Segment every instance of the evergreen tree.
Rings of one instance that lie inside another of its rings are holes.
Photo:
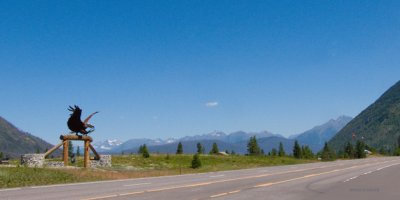
[[[261,150],[259,146],[257,141],[256,136],[253,136],[252,138],[251,136],[247,145],[247,149],[248,155],[259,155],[261,154]]]
[[[143,154],[144,148],[144,146],[145,144],[141,145],[140,145],[138,149],[138,154]]]
[[[149,158],[150,156],[149,152],[145,143],[142,147],[142,156],[145,158]]]
[[[0,152],[0,159],[1,161],[4,157],[4,156],[3,152]]]
[[[76,156],[79,157],[81,156],[80,149],[80,148],[81,147],[77,146]]]
[[[349,158],[353,159],[355,156],[355,151],[353,145],[352,146],[351,142],[348,142],[345,147],[344,152],[344,156],[345,158]]]
[[[219,149],[218,148],[217,143],[214,142],[212,146],[212,148],[210,152],[208,153],[211,154],[215,154],[219,153]]]
[[[236,153],[233,149],[231,152],[231,155],[236,155]]]
[[[197,145],[197,153],[200,154],[204,154],[204,150],[205,152],[204,148],[200,142],[198,142]]]
[[[36,149],[36,152],[34,153],[39,154],[40,152],[40,150],[38,146]]]
[[[183,146],[181,142],[179,142],[177,148],[176,154],[183,154]]]
[[[194,155],[191,163],[191,166],[193,169],[200,168],[202,165],[199,154],[198,153]]]
[[[293,156],[298,159],[302,158],[302,155],[301,148],[297,140],[296,139],[294,144],[293,151]]]
[[[45,154],[48,150],[48,149],[47,147],[44,152]]]
[[[73,155],[73,145],[71,140],[69,140],[68,143],[68,154],[69,156]]]
[[[224,151],[226,152],[224,153],[229,154],[229,151],[227,150]]]
[[[270,155],[272,156],[276,156],[277,155],[277,151],[274,147],[271,151]]]
[[[279,157],[282,157],[286,155],[282,142],[280,142],[279,145],[279,152],[278,153]]]
[[[302,158],[306,159],[310,159],[314,158],[314,155],[312,151],[308,145],[304,145],[306,146],[302,146]]]
[[[335,153],[329,148],[331,147],[329,147],[327,142],[325,142],[324,147],[321,153],[321,158],[323,161],[334,160],[336,157]]]
[[[366,156],[364,149],[365,151],[365,145],[363,141],[358,140],[356,144],[356,150],[355,155],[356,153],[356,158],[365,158]]]

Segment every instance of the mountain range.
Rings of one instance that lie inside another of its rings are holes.
[[[399,81],[381,95],[378,99],[359,114],[329,141],[329,144],[335,149],[343,149],[344,145],[348,142],[354,143],[358,140],[363,140],[366,144],[379,150],[389,151],[393,152],[393,150],[399,146],[400,126],[400,81]]]
[[[228,134],[220,131],[215,131],[207,134],[191,136],[187,136],[177,139],[172,138],[166,139],[150,139],[146,138],[138,139],[132,139],[118,145],[114,144],[109,146],[109,140],[95,144],[95,148],[100,152],[119,153],[123,152],[130,153],[136,153],[140,145],[146,144],[151,152],[168,153],[175,153],[177,145],[180,141],[183,145],[185,153],[195,153],[197,149],[195,145],[199,142],[203,145],[206,151],[211,150],[212,144],[217,143],[219,150],[223,151],[228,150],[229,152],[234,151],[241,154],[245,154],[247,150],[247,143],[250,137],[255,136],[258,138],[258,142],[260,146],[265,152],[269,152],[274,148],[278,149],[280,141],[281,143],[282,141],[285,151],[291,152],[293,147],[294,141],[298,140],[300,144],[309,146],[315,152],[319,151],[323,146],[324,142],[328,141],[353,118],[350,117],[342,116],[334,120],[333,119],[319,126],[317,126],[303,133],[297,134],[295,136],[287,138],[279,134],[271,133],[267,131],[257,132],[251,132],[239,131]]]

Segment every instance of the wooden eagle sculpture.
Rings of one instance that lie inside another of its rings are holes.
[[[93,125],[89,124],[89,121],[93,115],[97,114],[99,112],[95,112],[91,114],[82,122],[81,118],[82,110],[76,105],[73,106],[75,107],[69,106],[68,110],[72,112],[67,122],[68,127],[71,131],[77,135],[80,133],[83,135],[87,135],[89,133],[94,131],[95,130]],[[88,128],[90,128],[89,130],[85,130]]]

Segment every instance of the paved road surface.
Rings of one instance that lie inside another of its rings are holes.
[[[176,176],[149,178],[83,183],[20,188],[0,190],[0,199],[26,200],[63,199],[91,200],[104,199],[122,200],[127,199],[150,200],[154,199],[171,200],[233,199],[270,200],[336,200],[341,199],[350,200],[400,200],[400,158],[392,157],[376,158],[317,163],[251,169]]]

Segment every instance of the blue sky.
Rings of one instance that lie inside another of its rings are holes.
[[[297,134],[341,115],[355,116],[375,100],[387,89],[399,80],[400,68],[400,1],[149,1],[70,1],[0,1],[0,92],[0,115],[22,129],[53,143],[57,143],[59,134],[68,132],[66,121],[69,116],[67,106],[77,104],[83,108],[83,117],[95,111],[101,112],[91,119],[97,130],[93,134],[95,140],[114,138],[125,140],[132,138],[165,138],[208,133],[217,130],[231,132],[239,130],[250,131],[266,130],[285,135]]]

